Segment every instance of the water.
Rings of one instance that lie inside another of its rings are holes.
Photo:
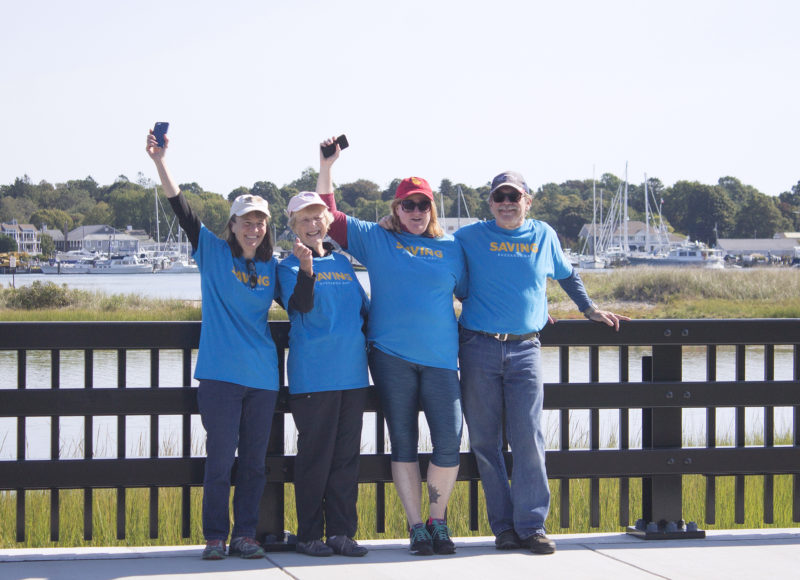
[[[54,283],[58,285],[66,284],[69,288],[92,291],[98,291],[110,294],[137,294],[153,298],[195,300],[201,300],[200,274],[158,274],[75,274],[65,275],[27,274],[13,276],[13,282],[16,287],[28,286],[36,281]],[[365,291],[369,292],[369,281],[366,271],[360,271],[356,273]],[[0,287],[9,287],[12,283],[12,275],[0,275]]]

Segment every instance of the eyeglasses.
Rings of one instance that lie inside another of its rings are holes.
[[[431,206],[431,202],[427,199],[423,199],[417,202],[410,199],[403,199],[400,203],[402,209],[406,212],[412,212],[417,209],[422,212],[426,212],[430,210]]]
[[[500,191],[498,190],[492,193],[492,200],[496,203],[502,203],[507,200],[513,203],[518,203],[522,195],[519,191]]]
[[[257,285],[258,281],[258,277],[257,273],[256,266],[253,260],[247,258],[246,262],[246,266],[249,274],[248,282],[251,289],[255,289]]]

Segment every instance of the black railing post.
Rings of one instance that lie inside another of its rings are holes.
[[[644,539],[666,539],[699,538],[705,537],[705,532],[699,530],[693,521],[688,527],[682,517],[682,474],[644,477],[642,483],[642,519],[637,522],[636,527],[628,527],[628,533]],[[682,446],[682,408],[676,405],[675,407],[663,407],[652,409],[643,409],[642,425],[643,449],[674,449],[679,450]],[[680,382],[682,378],[682,347],[678,345],[653,345],[652,350],[652,357],[643,357],[642,366],[642,382]],[[679,394],[667,390],[665,396],[669,399],[676,400]]]

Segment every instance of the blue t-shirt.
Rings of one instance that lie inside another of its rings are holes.
[[[288,306],[296,284],[299,268],[299,259],[292,254],[278,265],[279,284],[282,301],[287,307],[291,324],[289,339],[288,372],[289,389],[292,394],[360,388],[369,386],[365,338],[362,330],[364,319],[368,306],[368,300],[347,258],[335,252],[327,256],[314,258],[313,266],[316,277],[314,288],[314,305],[309,313],[301,313]]]
[[[245,258],[233,258],[229,245],[203,226],[200,231],[197,250],[193,254],[201,274],[202,314],[201,334],[195,374],[196,379],[219,380],[259,389],[278,390],[278,369],[276,348],[268,326],[268,312],[276,292],[275,260],[255,261],[257,280],[256,288],[251,288]]]
[[[457,370],[458,333],[453,304],[453,295],[456,284],[465,276],[465,263],[458,242],[450,235],[434,238],[406,233],[389,232],[375,223],[363,221],[347,216],[347,251],[367,268],[371,287],[371,303],[368,324],[368,340],[375,347],[389,354],[410,362],[433,367]]]
[[[460,242],[467,261],[468,283],[459,321],[464,328],[492,333],[525,334],[541,330],[547,322],[546,277],[561,280],[571,275],[573,267],[564,256],[555,231],[547,223],[527,218],[518,229],[508,230],[497,226],[494,220],[472,224],[457,230],[454,235]]]

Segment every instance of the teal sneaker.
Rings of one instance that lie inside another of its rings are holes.
[[[453,554],[455,551],[455,546],[450,537],[450,531],[444,519],[435,519],[429,518],[426,528],[432,539],[433,551],[437,554],[443,555],[448,554]]]
[[[229,555],[232,556],[237,555],[245,559],[257,559],[265,557],[265,552],[261,545],[253,538],[249,537],[239,536],[231,539],[229,550]]]
[[[409,550],[412,555],[428,556],[434,554],[433,542],[432,538],[425,525],[421,522],[409,528],[410,540],[410,546]]]

